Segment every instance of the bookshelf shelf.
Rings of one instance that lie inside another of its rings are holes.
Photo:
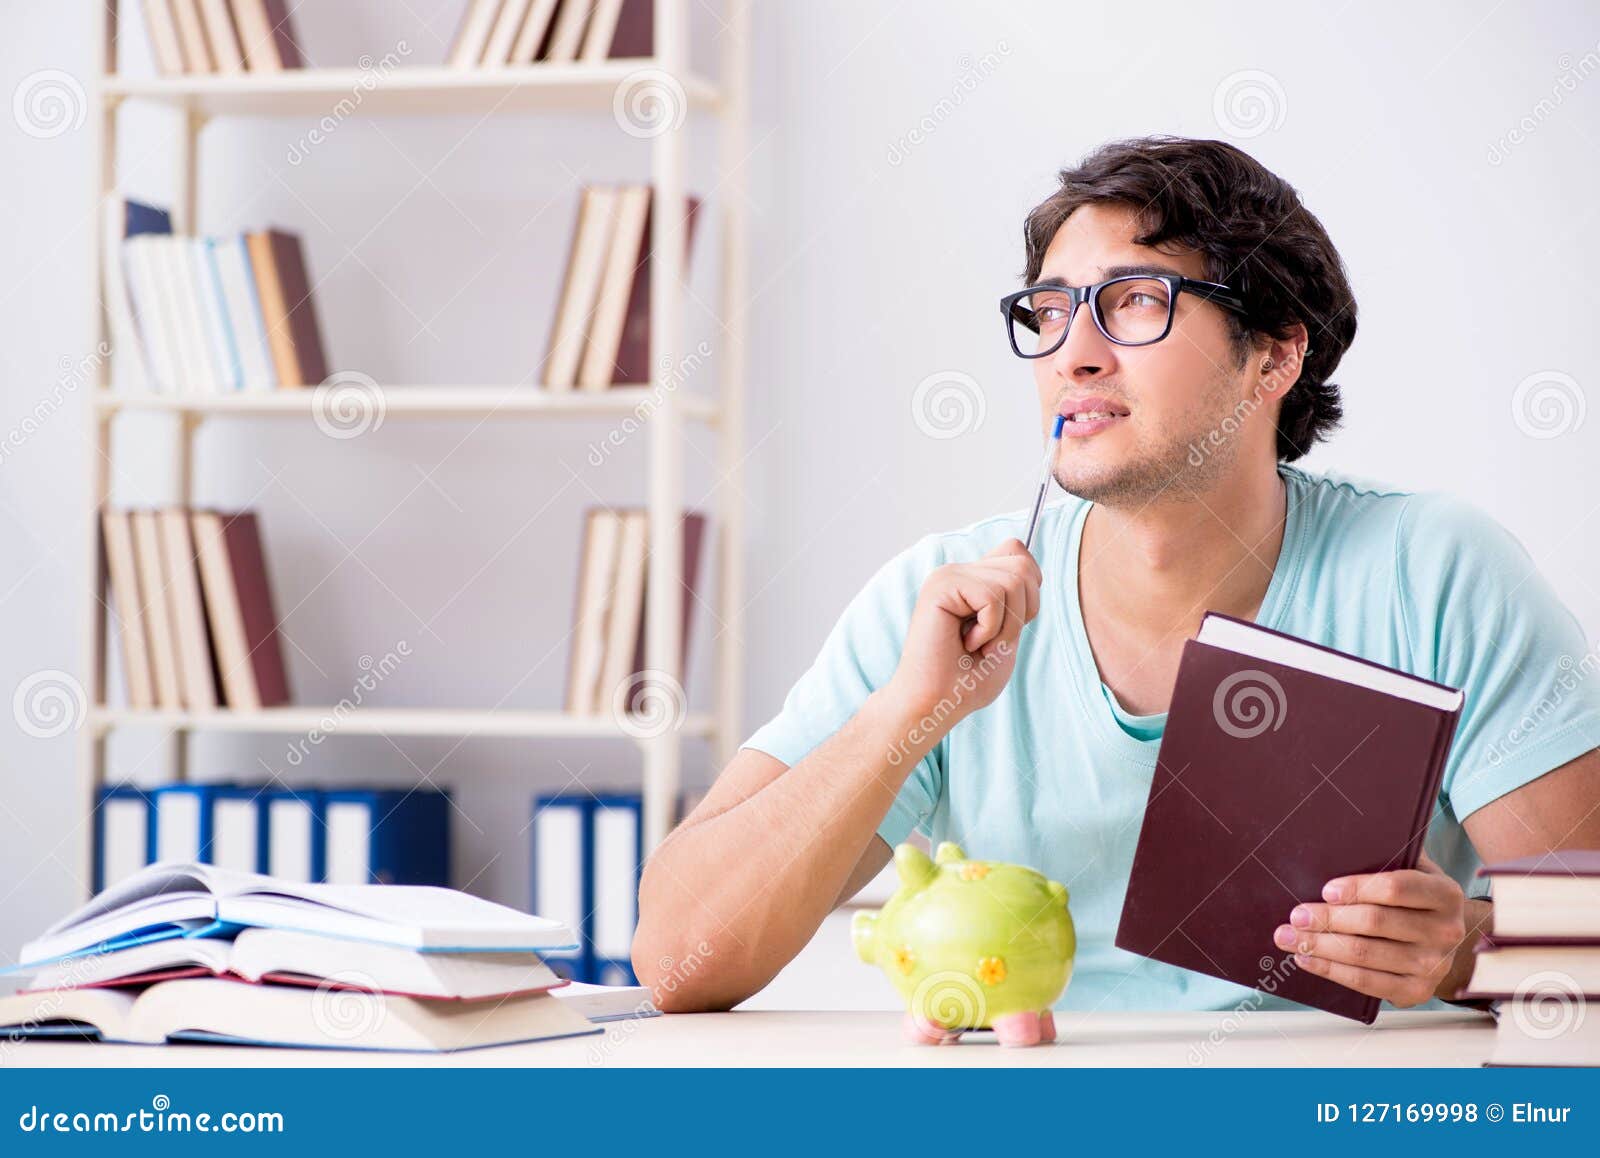
[[[530,737],[596,739],[639,739],[633,733],[623,729],[610,714],[583,716],[563,712],[505,709],[465,709],[426,707],[340,709],[335,706],[287,706],[250,711],[220,710],[202,712],[97,708],[90,715],[89,726],[103,733],[117,727],[146,727],[177,731],[203,731],[266,734],[320,732],[327,735],[453,736],[513,738]],[[683,718],[677,732],[689,737],[710,738],[715,735],[715,721],[707,714],[690,714]]]
[[[582,417],[620,419],[631,416],[645,420],[660,404],[664,391],[644,386],[614,387],[604,391],[551,392],[535,386],[451,386],[407,385],[382,387],[372,411],[386,417],[462,417],[491,416]],[[206,395],[182,395],[99,391],[94,399],[95,408],[107,414],[123,411],[154,411],[201,415],[304,416],[315,414],[320,403],[314,388]],[[715,400],[684,393],[677,398],[678,411],[685,419],[714,425],[719,411]]]
[[[108,604],[99,516],[112,500],[114,428],[122,412],[168,413],[181,417],[174,440],[178,505],[194,506],[193,433],[211,416],[314,418],[321,413],[318,388],[198,395],[112,392],[112,359],[101,360],[86,414],[84,657],[90,724],[79,731],[79,802],[90,817],[107,778],[109,736],[121,728],[162,728],[173,735],[172,776],[187,778],[188,742],[198,732],[609,739],[632,739],[640,751],[644,848],[650,850],[664,837],[676,813],[684,739],[709,739],[718,767],[730,760],[740,739],[743,602],[741,470],[746,357],[744,304],[749,286],[746,251],[750,0],[725,0],[716,35],[719,61],[715,83],[689,68],[690,0],[652,0],[653,55],[600,62],[459,70],[441,67],[307,68],[265,74],[134,77],[119,73],[118,29],[140,6],[105,0],[96,32],[92,122],[95,195],[102,201],[123,194],[118,180],[118,114],[133,101],[183,112],[173,143],[178,180],[170,218],[175,233],[197,233],[203,126],[217,117],[300,117],[307,126],[346,116],[578,114],[610,140],[648,150],[655,232],[649,276],[649,365],[679,365],[684,353],[690,130],[715,132],[715,170],[702,179],[720,220],[718,369],[715,394],[670,388],[668,383],[555,393],[532,385],[412,384],[377,387],[385,420],[579,418],[635,422],[648,460],[642,502],[649,518],[644,667],[681,676],[684,482],[689,424],[703,424],[716,432],[716,601],[715,680],[711,710],[688,714],[668,729],[636,735],[611,717],[540,711],[434,707],[360,708],[340,716],[337,707],[291,706],[252,711],[136,710],[107,703]],[[109,348],[102,217],[97,213],[88,294],[92,332]],[[91,824],[76,825],[78,864],[92,865]]]
[[[296,69],[268,75],[133,78],[107,77],[103,91],[110,101],[133,99],[157,102],[205,116],[291,116],[328,114],[348,101],[363,115],[450,115],[532,111],[565,112],[611,110],[619,88],[634,81],[642,71],[662,68],[658,59],[640,58],[584,64],[548,64],[466,70],[437,67],[397,67],[384,72],[351,68]],[[706,79],[690,75],[679,79],[688,107],[715,110],[721,104],[717,88]]]

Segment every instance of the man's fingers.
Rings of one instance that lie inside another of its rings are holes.
[[[1018,566],[1032,573],[1036,582],[1042,582],[1042,572],[1033,554],[1024,547],[1020,540],[1011,538],[998,545],[983,557],[983,561]]]
[[[1423,909],[1438,908],[1456,886],[1451,879],[1443,875],[1419,870],[1397,870],[1388,872],[1354,875],[1332,879],[1324,886],[1323,896],[1326,901],[1338,904],[1361,903]]]
[[[1412,943],[1377,937],[1324,932],[1311,932],[1288,925],[1279,925],[1274,936],[1274,943],[1281,949],[1328,960],[1401,975],[1422,974],[1438,968],[1439,955]]]
[[[1414,976],[1405,976],[1385,971],[1362,967],[1316,957],[1297,954],[1294,959],[1298,968],[1308,973],[1321,976],[1359,992],[1385,999],[1401,1006],[1419,1004],[1431,997],[1432,991],[1426,982]]]
[[[1005,589],[1009,606],[1022,611],[1025,622],[1031,621],[1039,611],[1039,588],[1025,576],[1012,570],[981,563],[970,566],[973,573],[986,577]]]
[[[1292,926],[1307,932],[1334,932],[1412,942],[1444,940],[1449,930],[1449,923],[1442,915],[1437,920],[1420,910],[1380,905],[1356,903],[1341,905],[1331,905],[1307,902],[1297,906],[1288,919]],[[1303,913],[1303,923],[1295,918]]]

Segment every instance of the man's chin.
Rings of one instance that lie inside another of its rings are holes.
[[[1056,482],[1071,495],[1105,505],[1144,505],[1166,495],[1174,498],[1191,494],[1197,481],[1189,464],[1182,455],[1166,455],[1068,456],[1064,454],[1055,471]]]

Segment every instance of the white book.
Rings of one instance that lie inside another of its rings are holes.
[[[636,278],[641,272],[641,253],[650,215],[651,189],[647,186],[629,186],[618,191],[615,230],[611,241],[595,303],[593,320],[590,326],[578,382],[583,389],[600,390],[608,388],[618,375],[616,363]]]
[[[620,513],[622,521],[615,574],[603,637],[603,657],[596,695],[599,711],[609,711],[615,702],[619,686],[632,676],[643,614],[648,566],[648,517],[646,511],[635,510]]]
[[[297,883],[310,883],[315,879],[314,860],[317,818],[312,799],[285,795],[271,798],[268,805],[268,871],[273,877]]]
[[[474,953],[426,953],[410,949],[277,929],[245,929],[232,940],[217,938],[179,938],[149,942],[99,954],[54,962],[38,970],[26,986],[33,991],[112,984],[172,970],[201,969],[216,975],[227,973],[252,981],[346,982],[359,978],[363,988],[393,994],[434,999],[475,1001],[554,989],[563,982],[536,954],[516,952]]]
[[[153,388],[161,393],[174,394],[179,392],[179,373],[173,308],[167,299],[166,280],[162,274],[161,236],[145,234],[128,239],[123,246],[124,265],[140,335],[147,353]]]
[[[22,993],[0,999],[0,1030],[9,1036],[53,1035],[75,1023],[91,1025],[101,1040],[135,1043],[194,1040],[264,1045],[441,1052],[602,1032],[582,1015],[545,993],[532,993],[486,1004],[431,1001],[351,990],[338,993],[337,1016],[330,1015],[330,994],[301,986],[261,985],[215,978],[164,981],[141,991],[112,988],[75,988],[47,994]]]
[[[504,0],[481,58],[481,65],[485,67],[499,67],[508,63],[516,35],[528,10],[529,0]]]
[[[276,371],[272,360],[246,240],[243,236],[213,240],[210,253],[234,342],[234,351],[239,363],[242,388],[246,390],[267,390],[277,386]]]
[[[601,62],[608,58],[625,0],[594,0],[594,10],[578,58],[587,63]]]
[[[544,41],[557,6],[557,0],[534,0],[523,22],[510,52],[509,63],[513,65],[526,65],[532,63]]]
[[[609,702],[602,702],[600,685],[607,623],[609,618],[621,536],[622,518],[617,512],[602,509],[591,511],[586,519],[584,588],[580,595],[579,618],[573,638],[573,657],[567,710],[577,715],[590,715],[608,710]]]
[[[254,872],[259,862],[259,815],[261,803],[254,794],[248,796],[217,794],[212,801],[211,863],[220,869],[244,872]]]
[[[222,392],[231,392],[241,388],[240,366],[219,280],[211,254],[217,239],[192,238],[190,248],[194,276],[216,389]]]
[[[111,385],[138,392],[148,388],[150,376],[147,366],[147,355],[134,320],[127,275],[123,263],[123,247],[128,209],[126,199],[114,195],[106,198],[103,204],[102,249],[102,278],[106,310],[112,343],[113,369]]]
[[[177,367],[181,394],[192,395],[211,392],[212,372],[195,289],[187,236],[157,238],[158,274],[164,281],[166,301],[172,305],[173,331],[177,341]]]
[[[181,710],[183,706],[176,644],[168,609],[163,554],[155,511],[134,511],[129,514],[133,535],[134,551],[139,580],[140,601],[150,654],[158,707],[169,710]]]
[[[553,802],[542,805],[534,819],[533,847],[534,855],[534,909],[575,929],[582,928],[586,916],[582,880],[582,865],[584,856],[583,809],[576,803]]]
[[[614,960],[626,960],[630,955],[637,914],[638,878],[640,849],[639,810],[635,807],[611,806],[602,801],[594,807],[593,867],[594,885],[593,946],[597,956]]]
[[[552,338],[552,347],[545,364],[544,385],[553,390],[571,390],[575,385],[615,228],[619,189],[589,186],[583,190],[579,219]]]
[[[572,982],[552,991],[555,997],[593,1022],[599,1023],[659,1016],[659,1012],[653,1005],[649,989],[642,986],[624,985],[616,986]]]
[[[545,58],[551,62],[572,62],[577,59],[594,0],[563,0],[551,38],[551,45]]]
[[[459,891],[434,886],[302,884],[254,873],[235,872],[193,863],[159,863],[106,890],[22,947],[19,959],[28,966],[82,953],[105,942],[163,930],[175,931],[220,922],[251,927],[278,928],[432,951],[533,951],[571,947],[574,933],[560,921],[526,914]]]
[[[482,60],[501,0],[468,0],[468,7],[448,60],[449,67],[457,69],[475,69]]]

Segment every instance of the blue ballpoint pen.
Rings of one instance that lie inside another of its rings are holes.
[[[1051,435],[1046,444],[1043,466],[1043,475],[1030,519],[1023,548],[1030,550],[1036,528],[1053,476],[1053,468],[1065,421],[1065,416],[1057,415]]]

